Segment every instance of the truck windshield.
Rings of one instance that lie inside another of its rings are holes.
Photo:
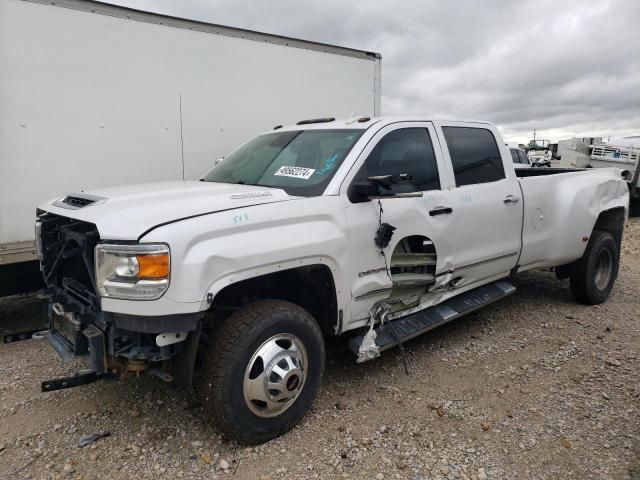
[[[242,184],[281,188],[291,195],[300,196],[316,196],[321,195],[344,159],[364,130],[348,129],[339,130],[313,130],[287,131],[265,134],[257,137],[235,151],[204,176],[203,181],[223,183]]]

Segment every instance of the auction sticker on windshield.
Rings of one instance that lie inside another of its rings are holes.
[[[276,176],[285,176],[289,177],[300,178],[308,180],[312,176],[316,169],[307,168],[303,167],[287,166],[282,166],[273,174]]]

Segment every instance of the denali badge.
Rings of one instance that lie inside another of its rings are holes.
[[[377,273],[386,271],[386,267],[381,267],[377,268],[358,273],[358,276],[361,277]]]
[[[231,200],[232,199],[240,199],[255,198],[268,197],[272,196],[272,193],[268,191],[257,191],[255,192],[248,192],[230,195]]]

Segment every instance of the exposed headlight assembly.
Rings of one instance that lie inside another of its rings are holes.
[[[96,280],[100,295],[104,297],[135,300],[154,300],[160,298],[168,288],[170,276],[170,251],[168,246],[164,244],[144,244],[134,245],[98,244],[95,250]]]
[[[42,237],[42,221],[35,221],[35,242],[36,252],[37,258],[41,261],[43,261]]]

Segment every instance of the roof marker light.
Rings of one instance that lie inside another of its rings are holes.
[[[312,119],[302,120],[297,122],[296,125],[304,125],[318,123],[327,123],[335,121],[335,117],[328,117],[326,118],[322,118]]]

